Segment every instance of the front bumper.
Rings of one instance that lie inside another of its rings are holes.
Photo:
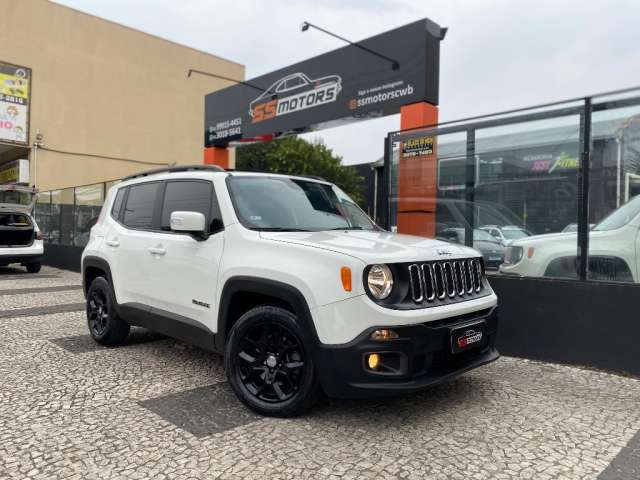
[[[353,341],[348,344],[339,346],[319,345],[316,357],[316,371],[327,396],[341,398],[356,398],[388,396],[413,392],[444,381],[485,364],[492,362],[499,358],[499,354],[495,347],[497,333],[498,317],[497,307],[482,311],[434,322],[392,328],[400,335],[398,339],[383,341],[369,340],[373,330],[386,327],[373,327],[366,330]],[[451,350],[451,331],[480,321],[484,321],[485,335],[478,347],[459,353],[453,354]],[[371,372],[366,366],[366,355],[373,352],[387,352],[401,358],[399,371],[392,374]]]

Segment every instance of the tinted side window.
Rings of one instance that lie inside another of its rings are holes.
[[[124,225],[134,228],[153,229],[153,218],[154,208],[160,183],[148,183],[136,185],[129,187],[129,193],[124,211],[123,220]]]
[[[126,188],[122,188],[117,191],[116,197],[114,201],[111,213],[111,216],[115,219],[119,219],[120,217],[120,213],[123,201]]]
[[[212,194],[212,185],[210,182],[198,181],[169,181],[166,186],[161,218],[161,230],[170,230],[170,217],[172,212],[177,211],[193,211],[203,213],[207,222],[211,222]]]

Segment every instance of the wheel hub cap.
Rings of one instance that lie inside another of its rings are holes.
[[[271,354],[271,355],[268,356],[266,360],[266,363],[269,368],[274,368],[277,364],[277,360],[275,356]]]

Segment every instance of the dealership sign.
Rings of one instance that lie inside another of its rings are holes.
[[[28,68],[2,62],[0,62],[0,141],[26,145],[28,142],[30,95],[31,83],[31,70]]]
[[[402,105],[424,101],[438,105],[439,43],[445,31],[429,20],[424,19],[399,28],[361,41],[360,45],[396,61],[398,65],[351,45],[335,50],[288,67],[212,93],[205,97],[205,146],[225,146],[233,142],[277,137],[289,134],[306,132],[360,119],[397,113]]]

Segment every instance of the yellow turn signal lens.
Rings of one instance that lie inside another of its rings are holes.
[[[379,355],[375,353],[368,355],[367,363],[369,368],[374,371],[378,366],[379,362]]]
[[[529,247],[528,252],[527,254],[528,258],[532,258],[534,254],[535,250],[534,247]]]
[[[340,274],[343,287],[345,291],[350,292],[352,291],[352,273],[350,268],[345,266],[343,266],[340,271]]]
[[[393,330],[387,329],[378,329],[373,332],[370,336],[371,340],[379,341],[383,341],[395,339],[400,338],[397,332]]]

